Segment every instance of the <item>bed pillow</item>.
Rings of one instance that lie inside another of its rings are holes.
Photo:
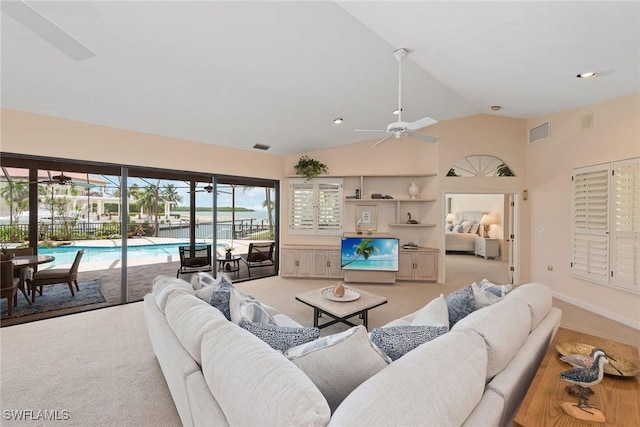
[[[446,299],[449,321],[449,327],[451,328],[460,320],[475,310],[475,300],[472,288],[471,286],[467,286],[451,293]]]
[[[396,327],[374,328],[371,333],[371,341],[379,347],[383,351],[394,361],[405,355],[407,353],[424,343],[432,340],[445,333],[449,330],[446,326],[394,326]]]
[[[450,232],[453,231],[454,227],[454,225],[453,224],[450,224],[446,225],[446,231]]]
[[[479,228],[481,223],[475,222],[472,226],[469,232],[469,233],[474,234],[478,234]]]
[[[463,226],[461,225],[455,225],[453,229],[453,232],[463,233]]]
[[[460,225],[462,225],[463,233],[469,233],[473,225],[473,222],[471,221],[465,221]]]

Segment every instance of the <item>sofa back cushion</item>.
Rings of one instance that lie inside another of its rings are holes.
[[[472,330],[478,333],[485,341],[488,354],[487,381],[503,370],[515,355],[527,338],[530,330],[531,319],[527,304],[518,299],[505,299],[470,314],[455,325],[451,330]]]
[[[541,321],[545,317],[552,307],[552,293],[549,287],[540,283],[529,283],[518,286],[508,294],[505,298],[510,299],[514,298],[524,301],[529,307],[531,318],[531,330],[535,329]]]
[[[210,390],[222,409],[229,424],[235,426],[285,426],[289,425],[312,426],[324,426],[329,422],[330,412],[327,402],[318,389],[304,373],[280,353],[255,336],[231,322],[215,322],[206,331],[202,340],[202,370]]]
[[[207,327],[215,321],[222,321],[227,322],[226,318],[221,312],[204,301],[193,295],[183,292],[176,292],[168,296],[165,312],[167,322],[183,346],[196,362],[201,366],[201,341]]]
[[[485,374],[487,366],[487,354],[483,338],[471,331],[452,331],[422,345],[391,364],[355,389],[340,405],[334,413],[329,426],[406,426],[419,424],[425,426],[460,426],[481,399],[485,388]]]
[[[156,277],[153,282],[152,290],[152,294],[154,297],[158,306],[162,312],[165,312],[165,308],[167,303],[167,299],[171,293],[178,291],[185,292],[193,295],[195,292],[191,284],[181,279],[168,276],[162,275]]]

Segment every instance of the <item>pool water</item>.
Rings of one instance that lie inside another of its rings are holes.
[[[47,264],[47,266],[66,265],[72,264],[78,251],[84,249],[84,253],[81,262],[114,261],[121,259],[121,247],[111,247],[89,246],[75,245],[73,246],[62,246],[55,248],[39,248],[37,252],[41,255],[50,255],[55,257],[55,262]],[[135,258],[172,257],[174,261],[179,260],[179,252],[178,247],[186,245],[184,243],[170,243],[166,244],[159,244],[127,246],[128,259]],[[226,244],[218,244],[218,249],[223,250]]]

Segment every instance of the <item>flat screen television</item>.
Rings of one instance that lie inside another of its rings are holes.
[[[341,266],[343,270],[380,271],[398,271],[398,262],[399,242],[399,238],[375,237],[342,237],[341,244]]]

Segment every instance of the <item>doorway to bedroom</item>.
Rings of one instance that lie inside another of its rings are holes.
[[[519,278],[517,266],[518,265],[516,232],[517,226],[517,193],[446,193],[444,208],[444,261],[445,279],[448,284],[457,277],[474,277],[477,282],[487,279],[495,283],[517,283]]]

